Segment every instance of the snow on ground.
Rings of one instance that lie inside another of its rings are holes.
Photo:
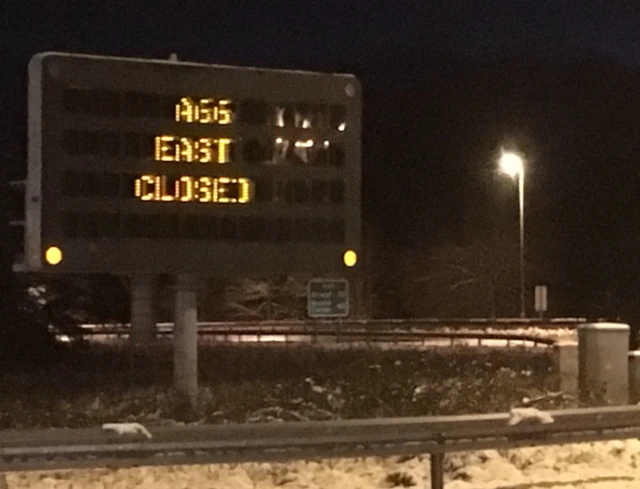
[[[415,457],[405,460],[394,458],[340,459],[306,462],[190,466],[144,467],[129,469],[101,469],[49,472],[8,473],[6,477],[9,489],[27,488],[36,489],[124,489],[133,488],[174,489],[329,489],[337,488],[362,489],[385,489],[407,487],[429,488],[429,470],[428,457]],[[452,454],[445,459],[446,489],[638,489],[640,485],[640,440],[628,440],[575,445],[532,448],[503,451],[488,450],[480,452]]]

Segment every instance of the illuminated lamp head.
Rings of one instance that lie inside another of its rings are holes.
[[[357,255],[355,251],[353,250],[348,250],[344,252],[343,257],[343,262],[345,266],[350,267],[354,267],[357,262]]]
[[[45,259],[48,264],[53,265],[58,265],[62,261],[63,255],[61,249],[55,246],[52,246],[47,249],[45,253]]]

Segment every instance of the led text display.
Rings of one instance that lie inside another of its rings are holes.
[[[354,75],[212,65],[201,63],[46,52],[35,55],[29,65],[28,171],[25,198],[25,270],[63,273],[178,274],[232,278],[278,274],[336,274],[345,268],[344,250],[360,250],[361,151],[360,136],[361,88]],[[61,249],[62,259],[57,261],[46,252]]]
[[[163,175],[143,175],[135,180],[134,189],[135,196],[141,200],[146,201],[179,202],[226,203],[247,203],[252,199],[253,185],[251,181],[245,178],[235,178],[221,177],[217,178],[184,176],[176,177],[170,177]]]
[[[232,108],[232,102],[229,100],[220,100],[216,101],[212,98],[204,98],[195,100],[190,97],[182,97],[175,107],[175,120],[179,122],[182,121],[191,123],[212,124],[218,124],[222,125],[229,124],[233,121],[234,114]]]
[[[175,177],[158,174],[137,177],[134,182],[134,196],[142,201],[169,202],[183,202],[245,204],[252,200],[254,183],[246,178],[215,177],[205,176],[197,177],[185,175]],[[213,164],[225,164],[230,162],[230,148],[234,140],[226,137],[201,137],[197,138],[167,134],[154,137],[154,160],[160,162],[175,162]],[[193,124],[215,124],[224,125],[231,124],[234,118],[233,105],[230,100],[222,99],[181,97],[175,105],[175,121]]]
[[[155,136],[155,148],[154,157],[156,161],[177,161],[207,163],[215,163],[222,164],[230,162],[230,146],[234,140],[227,138],[218,138],[204,137],[196,139],[171,135]]]

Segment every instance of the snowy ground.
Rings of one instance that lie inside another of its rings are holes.
[[[102,469],[59,472],[39,472],[9,473],[6,477],[9,489],[27,488],[36,489],[117,489],[140,488],[169,489],[348,489],[373,489],[409,487],[429,488],[429,468],[428,457],[416,457],[401,461],[396,457],[387,459],[339,459],[316,462],[293,462],[286,464],[261,464],[149,467],[116,470]],[[585,444],[498,451],[491,450],[471,453],[451,454],[445,459],[446,489],[638,489],[640,485],[640,440],[630,440]]]

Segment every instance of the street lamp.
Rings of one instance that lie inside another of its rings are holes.
[[[520,317],[525,319],[525,291],[524,268],[524,175],[525,171],[523,158],[516,153],[503,151],[499,160],[500,170],[513,178],[518,177],[519,199],[519,214],[520,262]]]

